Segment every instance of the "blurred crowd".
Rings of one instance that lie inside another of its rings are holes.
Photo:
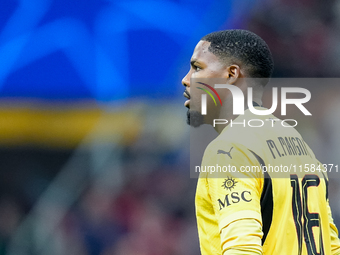
[[[44,178],[41,174],[36,172],[37,176],[27,179],[25,187],[18,188],[15,192],[2,192],[3,196],[0,201],[0,254],[73,254],[77,255],[144,254],[198,254],[198,242],[194,214],[194,203],[195,179],[190,179],[186,170],[188,166],[181,154],[181,150],[173,152],[154,153],[154,145],[149,142],[138,145],[143,153],[129,146],[125,147],[122,156],[123,160],[120,165],[104,165],[104,171],[115,171],[119,166],[123,174],[123,181],[115,192],[91,179],[87,178],[85,187],[72,205],[66,208],[60,198],[44,205],[44,216],[40,216],[31,209],[37,201],[33,201],[29,205],[31,191],[37,183],[43,182]],[[52,178],[39,188],[36,199],[42,195]],[[157,164],[136,162],[142,157],[159,162]],[[32,162],[25,161],[26,164],[34,163],[37,168],[42,167],[32,158]],[[22,175],[30,168],[24,168],[17,174]],[[53,227],[53,222],[57,219],[62,215],[61,220]],[[38,217],[29,224],[24,224],[33,217]],[[75,187],[82,188],[73,179]],[[17,234],[19,225],[22,233]],[[40,157],[38,149],[36,157]],[[70,159],[64,158],[63,163]],[[14,241],[10,239],[17,235]],[[88,174],[84,168],[84,175]],[[55,150],[55,154],[61,153]],[[113,178],[120,178],[114,175]]]
[[[340,2],[337,0],[302,0],[298,1],[288,0],[279,0],[275,1],[264,1],[262,5],[257,7],[254,11],[247,28],[261,36],[269,45],[274,57],[275,66],[274,77],[339,77],[340,73],[339,69],[340,63],[339,59],[340,50],[339,46],[340,38],[339,34],[340,26]]]

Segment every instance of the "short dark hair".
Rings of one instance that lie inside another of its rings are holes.
[[[204,36],[201,40],[210,42],[209,51],[216,55],[221,61],[227,62],[227,64],[237,64],[244,68],[247,74],[251,78],[270,78],[272,74],[274,66],[272,55],[268,46],[262,38],[250,31],[234,29],[236,30],[227,30],[214,32]]]

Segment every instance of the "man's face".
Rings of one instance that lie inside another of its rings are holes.
[[[204,86],[198,83],[190,84],[192,78],[228,78],[228,72],[225,64],[220,61],[217,56],[210,52],[208,49],[210,45],[210,42],[204,41],[200,41],[196,46],[192,55],[190,63],[190,69],[186,76],[183,78],[182,83],[186,88],[184,94],[184,96],[188,98],[184,105],[188,108],[188,117],[187,121],[189,125],[196,127],[200,126],[202,124],[211,122],[213,118],[217,118],[220,108],[220,106],[214,108],[210,107],[214,104],[212,100],[207,99],[207,108],[214,109],[213,113],[209,113],[209,115],[201,115],[200,109],[201,105],[201,97],[200,95],[206,93],[199,89],[196,89],[197,87],[204,88]],[[195,95],[194,97],[189,93],[195,91]],[[214,86],[214,83],[209,85]]]

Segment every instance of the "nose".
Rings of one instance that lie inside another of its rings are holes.
[[[190,87],[190,70],[182,80],[182,82],[183,86],[188,87]]]

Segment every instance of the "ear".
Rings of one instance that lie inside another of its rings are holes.
[[[239,66],[235,64],[228,66],[227,70],[226,70],[228,78],[228,82],[229,84],[233,84],[236,83],[237,79],[242,77],[240,76],[242,76],[241,71]]]

